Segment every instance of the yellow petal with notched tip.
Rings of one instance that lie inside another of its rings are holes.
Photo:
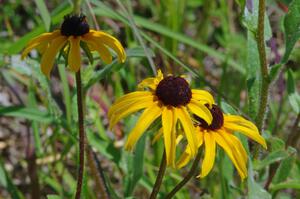
[[[188,146],[190,147],[192,157],[194,157],[197,151],[197,147],[195,133],[195,129],[190,116],[185,107],[178,107],[177,109],[176,107],[177,116],[181,123],[183,127],[184,131],[186,137],[188,142]]]
[[[86,38],[84,37],[83,36],[82,40],[87,43],[90,48],[91,51],[97,51],[100,57],[106,64],[110,64],[112,62],[112,58],[111,54],[108,49],[104,45],[97,43],[93,40],[84,39]]]
[[[103,44],[111,48],[117,53],[119,62],[123,63],[126,59],[126,54],[124,49],[120,42],[114,37],[108,34],[101,31],[98,31],[90,30],[90,32],[85,35],[87,39],[94,39],[94,41],[98,44],[104,45]]]
[[[236,158],[233,154],[232,150],[232,146],[231,146],[224,140],[222,136],[217,133],[215,133],[215,139],[218,145],[220,145],[226,153],[230,159],[231,160],[238,171],[239,174],[242,180],[247,176],[247,171],[246,167],[242,162],[238,162]]]
[[[50,72],[53,66],[55,59],[56,55],[60,49],[64,46],[67,41],[67,37],[63,36],[59,36],[59,37],[53,40],[50,45],[47,49],[43,55],[41,59],[41,69],[43,73],[44,74],[48,77],[50,76]]]
[[[116,100],[117,101],[113,104],[108,113],[108,117],[109,117],[117,110],[122,106],[124,106],[131,101],[133,102],[135,101],[139,101],[139,99],[146,97],[153,97],[153,94],[151,92],[147,91],[137,91],[130,93],[123,96]]]
[[[214,104],[215,103],[214,100],[213,96],[207,91],[203,90],[192,89],[192,99],[194,99],[201,102],[202,101],[205,103],[203,104],[208,103],[210,105]]]
[[[216,148],[216,144],[215,139],[213,133],[209,132],[204,132],[205,153],[204,157],[201,168],[202,167],[200,175],[198,177],[204,178],[202,177],[204,177],[210,172],[213,167],[215,159]]]
[[[23,60],[32,49],[36,48],[42,44],[46,45],[47,44],[51,42],[55,38],[60,36],[60,31],[58,30],[50,33],[44,33],[36,37],[29,41],[22,53],[21,59],[22,58]]]
[[[133,147],[137,141],[148,127],[154,122],[154,120],[160,116],[162,111],[161,112],[161,108],[156,103],[154,104],[143,112],[141,116],[138,120],[136,125],[130,133],[129,136],[125,145],[126,150],[132,150]]]
[[[209,110],[205,105],[201,104],[195,100],[193,99],[191,99],[190,103],[187,105],[190,111],[207,122],[208,125],[209,123],[209,126],[212,122],[213,117],[212,116],[211,112]]]
[[[260,135],[258,130],[256,126],[251,122],[239,116],[233,116],[235,117],[230,116],[226,115],[224,117],[224,128],[225,128],[231,131],[236,131],[243,134],[262,145],[265,148],[267,148],[267,145],[265,139]]]
[[[174,108],[170,107],[164,107],[162,113],[162,123],[164,142],[165,146],[166,158],[167,165],[170,165],[175,166],[175,158],[176,140],[175,127],[177,119],[176,118],[176,112]]]
[[[71,71],[76,72],[80,69],[81,63],[80,45],[80,37],[78,36],[76,37],[72,36],[70,37],[69,38],[70,44],[70,48],[68,56],[68,64],[70,68]]]

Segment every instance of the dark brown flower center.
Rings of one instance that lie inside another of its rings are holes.
[[[169,76],[160,81],[156,89],[156,95],[161,102],[165,105],[170,105],[176,107],[181,105],[185,105],[189,103],[192,95],[191,90],[188,83],[185,79],[180,77]]]
[[[209,109],[212,115],[213,119],[211,125],[208,125],[207,122],[197,116],[195,116],[195,118],[199,123],[197,125],[205,129],[210,130],[216,130],[220,129],[223,125],[224,121],[224,118],[222,110],[216,105],[212,105],[212,107],[213,108]],[[207,105],[206,105],[207,107],[209,106]]]
[[[64,20],[61,26],[61,34],[65,36],[80,36],[85,34],[89,32],[89,26],[84,15],[68,15],[64,17]]]

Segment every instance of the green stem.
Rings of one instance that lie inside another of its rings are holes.
[[[80,14],[80,10],[81,0],[74,0],[73,3],[74,8],[73,6],[73,12],[76,14]]]
[[[178,183],[170,193],[169,192],[165,198],[166,199],[171,199],[185,184],[194,176],[196,172],[197,166],[199,163],[201,156],[201,151],[198,151],[198,153],[189,172],[183,179],[183,180]]]
[[[161,161],[159,171],[157,177],[151,194],[149,199],[154,199],[156,198],[160,188],[164,174],[165,174],[166,166],[166,154],[164,149],[162,160],[161,158]]]
[[[256,118],[256,124],[259,130],[261,131],[264,125],[265,118],[268,101],[269,81],[268,70],[266,54],[265,46],[264,29],[264,19],[266,6],[265,4],[265,0],[259,0],[259,11],[258,16],[257,37],[257,44],[259,53],[262,82],[260,92],[260,99],[259,110],[258,114]]]
[[[83,106],[82,99],[82,93],[81,76],[80,69],[77,73],[76,71],[76,77],[77,97],[77,101],[78,115],[78,119],[79,139],[79,164],[77,180],[77,185],[75,198],[78,199],[80,199],[81,194],[83,177],[84,169],[84,159],[85,141],[84,122]]]

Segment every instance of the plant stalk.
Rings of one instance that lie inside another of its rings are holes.
[[[260,63],[262,82],[260,92],[260,101],[258,113],[256,119],[256,124],[258,128],[260,131],[262,130],[264,125],[267,106],[268,102],[269,82],[269,78],[267,62],[265,46],[264,29],[265,13],[266,5],[265,0],[259,0],[258,22],[257,31],[257,44],[259,53]]]
[[[188,173],[173,189],[170,193],[169,192],[165,198],[166,199],[171,199],[185,184],[195,175],[197,167],[199,163],[201,156],[201,151],[198,151],[198,153],[189,172]]]
[[[149,199],[155,199],[157,196],[158,192],[159,192],[163,177],[165,173],[166,169],[166,155],[165,150],[164,150],[160,165],[159,170],[154,186],[151,194]]]
[[[84,169],[84,161],[85,141],[84,122],[83,104],[82,101],[82,91],[81,76],[80,69],[77,73],[76,71],[76,77],[77,97],[77,101],[78,115],[78,119],[79,139],[79,164],[77,180],[77,185],[75,198],[78,199],[80,199],[81,194],[83,177]]]

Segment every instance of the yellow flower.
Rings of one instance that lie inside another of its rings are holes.
[[[264,139],[260,134],[256,126],[251,122],[245,119],[240,116],[234,115],[229,115],[223,114],[222,110],[216,105],[213,105],[210,111],[213,117],[213,122],[209,125],[202,119],[195,116],[196,124],[196,129],[195,133],[197,138],[197,148],[201,147],[204,142],[205,150],[204,160],[203,158],[201,173],[198,177],[205,177],[211,170],[214,164],[215,159],[216,147],[217,143],[225,151],[233,163],[242,179],[247,178],[247,154],[242,144],[238,138],[232,132],[239,132],[247,136],[260,144],[265,148],[268,148]],[[182,155],[177,163],[177,168],[180,168],[186,165],[192,157],[189,146]]]
[[[195,139],[194,126],[191,118],[191,114],[194,114],[201,118],[205,121],[210,124],[212,120],[212,116],[209,110],[204,104],[214,104],[214,99],[208,91],[191,89],[188,83],[184,78],[171,75],[164,77],[160,70],[157,77],[144,79],[139,85],[139,88],[145,90],[130,93],[120,98],[114,103],[109,111],[108,115],[110,123],[110,128],[112,128],[118,121],[132,113],[140,110],[145,109],[138,120],[137,123],[130,133],[124,148],[131,150],[137,141],[148,127],[157,119],[161,119],[164,142],[167,160],[167,164],[170,165],[175,166],[175,162],[176,132],[177,124],[180,123],[182,127],[185,136],[188,142],[188,146],[192,156],[196,154],[197,150]]]
[[[37,48],[42,55],[41,62],[41,69],[44,74],[48,77],[53,66],[55,59],[57,53],[62,49],[67,50],[68,54],[68,64],[71,71],[76,72],[80,69],[81,62],[80,47],[80,42],[85,42],[88,46],[91,51],[97,51],[104,62],[108,64],[112,62],[112,57],[108,47],[112,49],[117,53],[119,62],[124,62],[126,58],[125,52],[121,44],[117,39],[106,33],[101,31],[91,30],[90,29],[85,16],[81,15],[67,15],[64,19],[60,29],[49,33],[44,33],[32,39],[27,45],[22,54],[22,58],[23,60],[32,49]]]

